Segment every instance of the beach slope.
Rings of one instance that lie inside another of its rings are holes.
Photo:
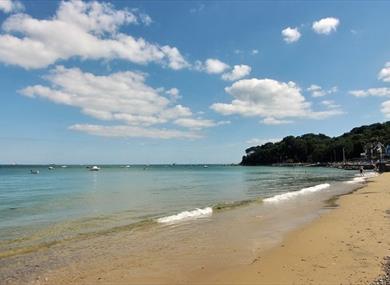
[[[265,252],[255,260],[253,264],[220,272],[211,276],[206,276],[198,283],[211,284],[370,284],[383,274],[383,266],[384,258],[390,254],[390,173],[385,173],[371,180],[368,185],[348,195],[341,196],[337,201],[337,208],[323,215],[312,223],[289,234],[280,246]]]

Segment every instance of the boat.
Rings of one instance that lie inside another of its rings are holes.
[[[203,168],[208,168],[209,166],[208,165],[204,165]]]
[[[124,167],[129,168],[130,168],[130,165],[127,165]]]
[[[101,169],[97,166],[93,166],[88,170],[93,171],[98,171]]]
[[[49,166],[48,169],[50,170],[54,170],[54,167],[53,166]]]
[[[67,168],[67,166],[65,165],[60,166],[63,168]]]
[[[30,174],[39,174],[39,170],[30,170]]]

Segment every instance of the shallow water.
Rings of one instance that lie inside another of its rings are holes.
[[[151,166],[132,166],[128,168],[121,166],[101,166],[101,170],[97,172],[88,171],[85,166],[56,167],[50,171],[47,166],[0,166],[0,257],[8,256],[36,250],[59,242],[129,229],[135,226],[153,223],[172,215],[180,220],[183,212],[188,211],[190,216],[183,215],[185,219],[197,217],[193,210],[209,207],[214,210],[232,208],[229,206],[244,205],[248,202],[325,183],[348,180],[355,174],[354,172],[325,168],[247,167],[210,165],[206,168],[202,165],[155,165]],[[30,174],[30,169],[39,170],[39,174]]]

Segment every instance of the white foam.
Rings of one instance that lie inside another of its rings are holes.
[[[157,219],[158,224],[159,223],[173,223],[186,220],[193,219],[201,218],[211,216],[213,211],[211,207],[207,207],[203,209],[197,209],[190,211],[184,211],[175,215],[168,216]]]
[[[367,179],[378,176],[378,173],[376,172],[367,172],[362,176],[361,177],[358,173],[359,176],[355,177],[351,180],[344,182],[348,184],[353,184],[362,183],[366,182]]]
[[[311,193],[317,192],[330,187],[330,184],[326,183],[322,184],[321,184],[306,188],[304,188],[298,191],[290,192],[285,193],[273,196],[274,197],[267,198],[262,201],[266,202],[270,202],[275,203],[283,201],[289,200],[298,196],[299,196]]]

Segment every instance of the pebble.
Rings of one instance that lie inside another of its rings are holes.
[[[384,272],[384,274],[374,281],[371,285],[390,285],[390,256],[388,256],[384,258],[383,268]]]

